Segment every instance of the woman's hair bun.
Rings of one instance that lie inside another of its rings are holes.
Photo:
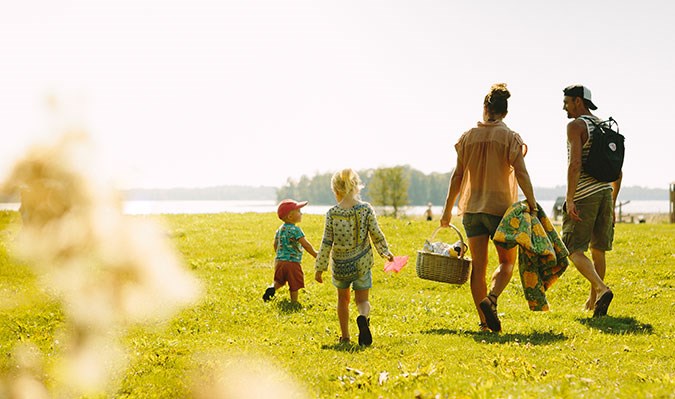
[[[491,86],[489,96],[496,99],[502,99],[506,100],[506,99],[510,98],[511,95],[507,88],[507,87],[506,83],[496,83]]]
[[[489,112],[494,115],[505,115],[508,111],[508,99],[511,95],[509,91],[506,86],[506,83],[496,83],[491,86],[489,93],[485,96],[484,105],[487,107]]]

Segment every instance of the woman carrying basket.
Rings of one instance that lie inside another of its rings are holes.
[[[470,280],[472,294],[480,319],[480,330],[502,331],[497,311],[497,299],[511,279],[516,256],[516,248],[506,249],[496,245],[499,264],[492,276],[489,294],[486,283],[486,273],[488,258],[488,243],[492,238],[507,208],[518,200],[517,184],[521,189],[532,211],[537,209],[533,188],[524,161],[527,147],[518,134],[508,128],[502,119],[507,115],[509,92],[504,83],[492,85],[489,93],[485,96],[483,110],[483,121],[462,135],[455,146],[457,154],[457,163],[450,180],[446,202],[440,222],[441,227],[448,227],[452,217],[452,208],[459,195],[458,207],[467,236],[473,264]]]

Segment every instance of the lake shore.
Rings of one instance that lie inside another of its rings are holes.
[[[123,206],[123,213],[131,215],[178,214],[256,213],[275,213],[277,204],[272,200],[244,200],[222,201],[198,201],[194,200],[178,201],[164,200],[166,201],[124,201]],[[644,201],[633,201],[628,205],[624,206],[621,212],[622,223],[669,223],[669,201],[658,201],[646,200]],[[404,206],[399,211],[399,217],[406,219],[423,219],[427,206]],[[310,203],[302,211],[307,214],[324,215],[332,205],[314,205]],[[12,203],[0,203],[0,210],[18,211],[21,204],[14,202]],[[538,201],[548,215],[552,218],[554,201]],[[432,206],[433,220],[438,220],[442,212],[442,206]],[[382,215],[391,213],[391,209],[384,209],[376,207],[378,214]],[[456,207],[452,214],[457,214]]]

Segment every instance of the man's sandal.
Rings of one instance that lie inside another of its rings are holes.
[[[603,293],[598,299],[595,304],[595,307],[593,317],[599,317],[607,315],[608,308],[613,298],[613,292],[609,289]]]

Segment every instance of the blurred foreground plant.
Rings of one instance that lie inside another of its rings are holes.
[[[119,196],[97,172],[94,153],[85,134],[68,134],[54,143],[35,146],[18,162],[0,188],[6,194],[20,194],[23,225],[16,242],[15,255],[33,269],[41,286],[56,297],[62,305],[66,316],[63,347],[53,370],[46,371],[54,380],[52,396],[69,397],[103,392],[114,387],[114,378],[124,365],[124,350],[119,340],[133,325],[147,325],[169,319],[178,310],[195,302],[201,293],[199,281],[185,270],[162,229],[146,220],[123,216]],[[46,397],[47,390],[35,376],[39,374],[32,365],[41,363],[34,353],[29,362],[24,355],[16,353],[17,365],[21,371],[0,388],[0,395],[18,398]]]

